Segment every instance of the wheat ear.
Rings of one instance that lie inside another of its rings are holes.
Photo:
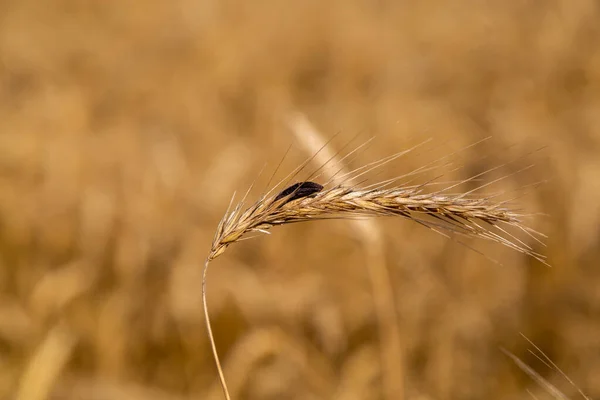
[[[317,220],[399,216],[416,222],[446,236],[445,232],[494,241],[532,257],[545,264],[545,257],[535,251],[527,244],[504,228],[515,228],[541,243],[537,236],[544,236],[527,226],[521,221],[526,215],[508,207],[508,203],[495,201],[495,196],[474,196],[475,189],[461,194],[447,194],[457,184],[449,186],[442,190],[430,193],[425,192],[426,185],[403,187],[387,187],[390,181],[386,181],[381,184],[367,187],[336,185],[327,189],[311,182],[296,183],[278,194],[269,192],[247,208],[243,209],[244,199],[232,210],[233,198],[225,215],[218,225],[204,269],[203,280],[203,302],[208,333],[225,398],[230,400],[223,372],[219,360],[209,320],[206,301],[206,273],[209,263],[223,253],[229,245],[244,239],[251,233],[266,233],[275,226]],[[474,177],[460,183],[471,181]]]

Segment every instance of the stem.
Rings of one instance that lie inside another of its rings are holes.
[[[203,270],[202,291],[203,309],[209,338],[212,350],[213,355],[217,369],[221,386],[226,400],[231,400],[227,386],[222,368],[220,362],[214,338],[212,331],[208,310],[206,298],[206,281],[208,266],[210,261],[207,257]]]

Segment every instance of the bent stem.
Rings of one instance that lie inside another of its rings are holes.
[[[206,298],[206,282],[208,266],[211,258],[207,258],[204,265],[202,283],[202,291],[203,309],[210,343],[214,359],[216,365],[221,386],[226,400],[231,400],[218,354],[211,326],[208,310]]]

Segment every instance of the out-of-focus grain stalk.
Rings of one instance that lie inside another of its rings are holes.
[[[348,222],[357,228],[359,239],[363,244],[365,254],[366,265],[370,280],[380,342],[380,355],[382,366],[382,381],[385,398],[401,400],[404,396],[404,358],[400,330],[398,324],[393,288],[385,260],[384,247],[381,229],[374,219],[367,220],[353,220]],[[324,175],[335,185],[344,183],[339,177],[347,176],[349,172],[328,166],[340,165],[340,161],[326,145],[324,138],[310,123],[307,118],[299,113],[290,117],[289,126],[297,139],[304,147],[308,154],[316,154],[314,161],[316,165],[325,165]],[[357,183],[351,180],[345,183],[352,186]]]

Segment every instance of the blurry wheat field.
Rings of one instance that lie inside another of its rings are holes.
[[[0,399],[132,399],[222,399],[203,319],[201,293],[202,266],[216,227],[234,191],[244,192],[267,161],[271,173],[294,139],[284,121],[290,113],[301,112],[327,137],[338,134],[334,149],[360,133],[376,137],[367,153],[350,164],[354,167],[391,154],[429,137],[438,146],[385,167],[386,176],[400,175],[491,135],[476,151],[466,152],[457,180],[516,159],[514,150],[523,153],[545,146],[532,169],[499,183],[501,191],[547,179],[521,202],[525,209],[549,215],[535,220],[535,227],[549,236],[544,252],[553,268],[495,244],[480,247],[503,266],[407,220],[378,220],[388,277],[384,285],[392,290],[391,318],[378,322],[376,294],[385,289],[373,284],[366,267],[366,252],[348,221],[318,222],[274,229],[274,234],[238,244],[211,265],[208,298],[218,347],[235,399],[473,399],[552,398],[499,350],[508,348],[568,396],[579,396],[566,380],[528,353],[522,332],[546,353],[589,397],[600,398],[600,3],[590,0],[533,2],[309,0],[301,2],[219,0],[76,1],[0,0]],[[282,167],[287,173],[308,155],[296,146]],[[391,365],[381,361],[385,354],[397,354]]]

